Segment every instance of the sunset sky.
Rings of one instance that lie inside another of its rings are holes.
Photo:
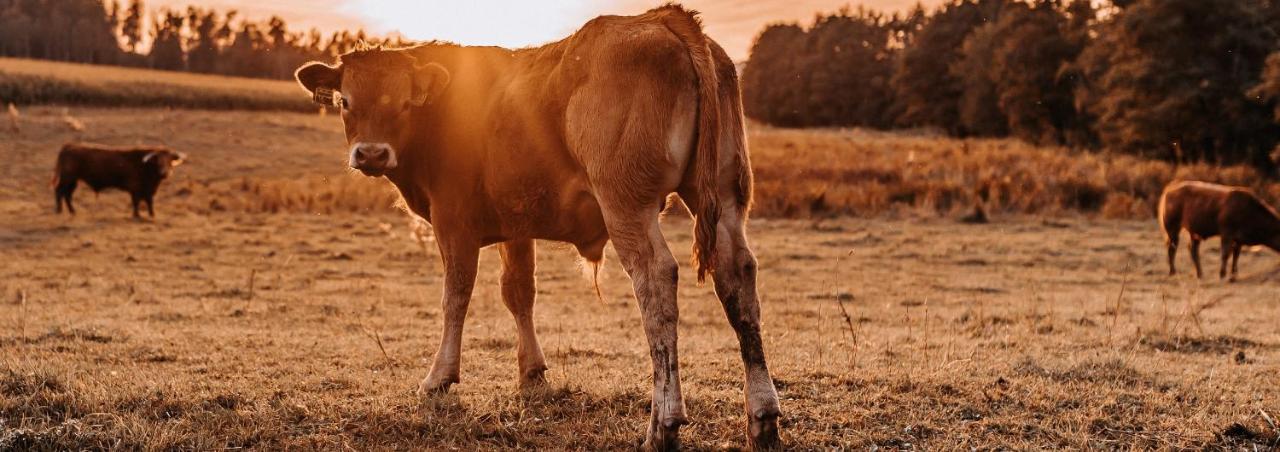
[[[553,0],[539,1],[517,0],[244,0],[150,0],[148,6],[182,8],[193,3],[224,10],[233,8],[240,10],[241,16],[260,19],[279,14],[296,30],[316,27],[326,31],[362,27],[378,35],[396,32],[414,40],[441,39],[467,44],[519,47],[539,44],[563,38],[590,18],[603,14],[634,14],[665,2],[660,0]],[[847,4],[860,5],[888,12],[906,10],[915,4],[917,0],[865,0],[853,2],[844,0],[684,0],[685,6],[702,11],[707,32],[724,46],[734,59],[745,60],[753,39],[766,24],[782,21],[811,22],[816,12],[833,11]],[[943,0],[920,0],[928,8]]]

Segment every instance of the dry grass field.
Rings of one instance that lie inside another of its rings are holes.
[[[648,407],[650,367],[629,280],[610,255],[599,300],[567,247],[540,243],[537,324],[550,367],[548,390],[522,394],[517,390],[513,323],[499,299],[497,253],[486,249],[464,339],[463,381],[447,395],[420,401],[412,392],[426,372],[439,335],[441,277],[432,244],[410,238],[407,216],[392,207],[396,196],[383,183],[346,174],[338,119],[307,114],[38,107],[22,111],[18,131],[0,134],[0,449],[621,449],[637,442]],[[785,442],[794,449],[1268,449],[1280,445],[1280,266],[1270,252],[1244,255],[1239,283],[1192,279],[1184,251],[1178,277],[1166,276],[1163,245],[1145,203],[1176,170],[1167,165],[1031,148],[1008,141],[972,141],[848,131],[805,132],[752,129],[754,164],[759,176],[758,213],[750,229],[759,260],[766,351],[783,400]],[[735,338],[710,290],[682,269],[681,359],[691,425],[682,430],[686,446],[694,450],[742,448],[741,369]],[[48,182],[58,145],[74,138],[121,144],[164,142],[192,155],[158,194],[156,220],[132,221],[124,193],[77,191],[79,217],[55,216]],[[673,214],[665,226],[679,260],[688,262],[690,224]],[[1179,169],[1248,183],[1255,177],[1243,169]],[[989,224],[960,224],[978,198],[993,215]],[[1204,251],[1207,274],[1217,269],[1216,240]],[[82,124],[80,133],[67,128],[67,116]]]
[[[0,58],[0,102],[22,105],[37,104],[63,104],[120,107],[154,107],[254,110],[315,111],[317,107],[309,102],[293,82],[185,73],[24,59]]]

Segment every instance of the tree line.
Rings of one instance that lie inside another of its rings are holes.
[[[341,31],[326,35],[314,29],[303,32],[291,30],[280,16],[260,21],[241,18],[236,10],[220,11],[192,6],[185,9],[162,9],[150,12],[142,0],[133,0],[126,4],[120,0],[0,0],[0,56],[150,68],[165,70],[264,78],[288,79],[300,64],[313,59],[328,59],[366,44],[404,44],[399,38],[381,38],[367,35],[363,30],[355,32]]]
[[[819,16],[812,25],[778,24],[768,26],[757,38],[743,72],[744,107],[750,117],[768,124],[792,127],[858,126],[879,129],[933,127],[959,137],[1015,137],[1037,144],[1106,149],[1180,162],[1249,163],[1268,170],[1276,168],[1273,151],[1280,137],[1280,0],[1115,0],[1096,6],[1089,0],[954,0],[929,12],[919,5],[907,13],[890,15],[861,8]]]
[[[1016,137],[1033,143],[1107,149],[1175,161],[1246,162],[1269,170],[1277,167],[1280,111],[1280,0],[1112,0],[1098,7],[1091,0],[953,0],[929,12],[919,5],[905,14],[888,15],[861,7],[818,16],[812,25],[773,24],[759,34],[743,71],[744,105],[749,116],[764,123],[792,127],[859,126],[879,129],[933,127],[957,136]],[[293,31],[279,16],[259,21],[239,17],[238,12],[195,7],[151,11],[139,0],[0,0],[0,56],[151,68],[237,76],[289,79],[295,67],[311,59],[327,60],[365,44],[405,44],[400,39],[377,38],[360,32]]]

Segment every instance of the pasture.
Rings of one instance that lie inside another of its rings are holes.
[[[299,113],[35,107],[21,111],[19,132],[0,136],[0,357],[0,449],[164,448],[471,449],[620,449],[637,442],[649,403],[650,365],[630,282],[609,251],[599,300],[569,247],[540,242],[536,322],[550,367],[547,390],[521,394],[516,388],[514,325],[499,298],[497,252],[485,250],[464,337],[462,380],[449,394],[420,401],[412,392],[426,373],[440,333],[440,267],[429,238],[415,238],[386,183],[347,174],[338,118]],[[751,128],[752,158],[758,175],[757,214],[749,229],[759,261],[766,352],[783,400],[783,440],[794,449],[864,448],[913,449],[1103,449],[1268,448],[1280,442],[1280,303],[1280,268],[1273,253],[1245,253],[1238,284],[1193,280],[1185,251],[1179,257],[1180,275],[1167,277],[1161,237],[1149,213],[1160,186],[1175,174],[1214,174],[1228,182],[1255,184],[1256,176],[1241,168],[1186,167],[1037,148],[1016,143],[851,131],[795,131]],[[665,230],[681,263],[680,322],[682,374],[691,423],[681,433],[690,449],[742,448],[741,366],[736,340],[709,286],[696,286],[689,262],[690,223],[671,213]],[[156,221],[132,221],[126,194],[80,189],[77,217],[55,216],[49,180],[58,146],[73,138],[118,144],[165,143],[192,156],[156,195]],[[980,201],[992,217],[988,225],[957,222]],[[1204,249],[1207,276],[1216,273],[1216,239]]]

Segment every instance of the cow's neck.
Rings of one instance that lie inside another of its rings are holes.
[[[402,148],[408,150],[396,171],[387,174],[387,178],[397,187],[410,210],[437,226],[439,221],[467,221],[462,218],[432,218],[433,209],[443,208],[449,211],[465,211],[472,212],[483,210],[489,203],[482,190],[482,172],[486,156],[481,147],[481,139],[474,126],[460,124],[456,121],[440,120],[449,117],[442,113],[427,111],[414,121],[418,126]]]
[[[416,113],[411,134],[406,140],[406,148],[412,151],[400,169],[387,177],[397,186],[409,208],[430,221],[438,229],[452,225],[470,230],[475,234],[487,237],[497,234],[502,225],[493,203],[485,189],[485,172],[491,153],[487,147],[492,145],[495,96],[499,96],[514,61],[512,52],[494,48],[445,47],[425,47],[416,50],[418,59],[442,63],[453,72],[452,81],[444,97]],[[518,120],[499,115],[501,120]],[[431,212],[437,212],[436,218],[431,218]]]

